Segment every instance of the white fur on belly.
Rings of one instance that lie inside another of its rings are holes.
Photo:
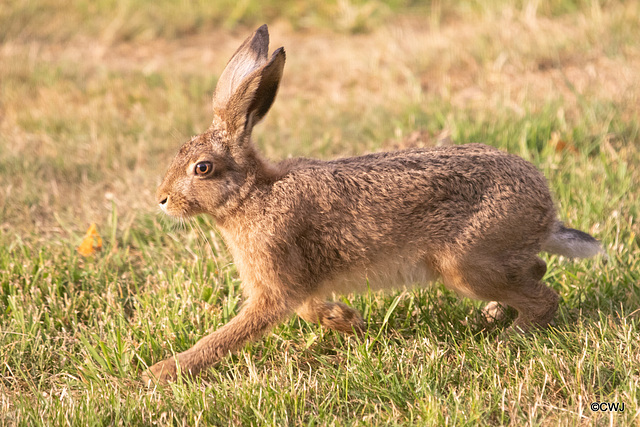
[[[429,268],[426,262],[420,261],[410,263],[392,262],[386,262],[380,263],[376,266],[349,272],[329,282],[322,283],[320,294],[327,294],[332,293],[345,294],[355,292],[363,293],[369,290],[376,291],[384,289],[400,289],[408,287],[425,286],[433,282],[438,278],[438,274]]]

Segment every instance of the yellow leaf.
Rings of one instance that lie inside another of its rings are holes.
[[[92,223],[84,237],[82,242],[77,249],[80,255],[87,257],[94,255],[96,251],[100,251],[102,248],[102,240],[97,230],[95,223]]]
[[[560,138],[560,134],[557,132],[553,132],[549,141],[549,142],[554,148],[557,153],[561,153],[565,151],[568,151],[574,154],[580,154],[579,150],[572,144],[565,141]]]

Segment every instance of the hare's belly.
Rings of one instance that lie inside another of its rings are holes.
[[[386,289],[400,289],[408,287],[425,286],[438,279],[438,274],[430,268],[426,262],[422,260],[411,262],[403,262],[397,260],[393,262],[381,262],[375,265],[352,270],[322,284],[320,288],[320,293],[325,294],[333,293],[346,294],[344,293],[375,291]]]

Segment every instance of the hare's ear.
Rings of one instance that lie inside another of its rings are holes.
[[[267,62],[267,57],[269,37],[266,25],[263,25],[250,37],[239,48],[228,63],[219,80],[213,97],[214,117],[214,124],[223,126],[232,133],[243,132],[250,133],[253,126],[267,113],[275,98],[282,74],[286,56],[283,48],[278,48]]]

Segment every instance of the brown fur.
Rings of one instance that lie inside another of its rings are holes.
[[[512,306],[520,313],[513,326],[518,332],[549,324],[558,306],[558,295],[541,282],[547,266],[537,255],[547,245],[570,255],[572,243],[580,243],[580,254],[599,252],[597,240],[559,224],[545,178],[528,161],[481,144],[386,152],[329,161],[298,159],[272,164],[261,158],[250,141],[251,128],[266,114],[275,97],[284,64],[285,53],[281,47],[267,61],[268,33],[265,25],[245,41],[228,64],[219,81],[214,98],[214,121],[209,130],[184,144],[173,161],[157,194],[161,208],[171,216],[184,217],[205,213],[214,217],[237,265],[246,301],[240,313],[225,326],[200,340],[193,348],[152,366],[144,375],[145,382],[174,380],[180,370],[193,376],[295,312],[305,319],[344,332],[363,332],[365,325],[359,313],[343,304],[324,301],[328,294],[366,289],[367,284],[375,289],[427,282],[441,276],[445,285],[463,295]],[[213,171],[201,176],[194,172],[198,162],[210,162]],[[501,306],[492,303],[492,314]]]

